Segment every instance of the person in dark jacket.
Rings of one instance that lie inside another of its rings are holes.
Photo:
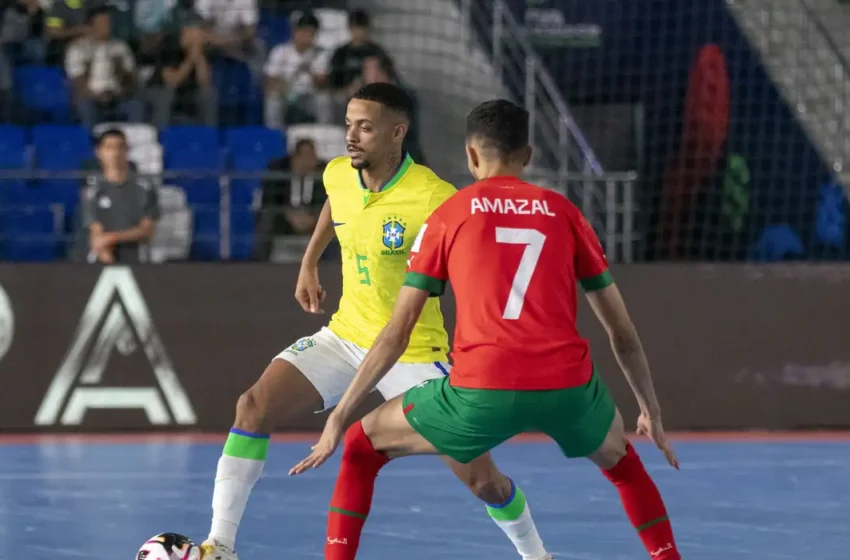
[[[322,170],[325,165],[318,158],[313,140],[301,139],[297,143],[291,156],[286,156],[271,161],[268,167],[269,172],[276,173],[263,181],[261,207],[257,216],[255,232],[256,236],[254,255],[255,260],[266,261],[271,257],[273,237],[291,235],[309,235],[313,231],[327,196],[322,180]]]

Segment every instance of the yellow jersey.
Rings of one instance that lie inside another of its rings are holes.
[[[380,332],[390,320],[397,296],[404,280],[409,250],[423,224],[433,211],[457,191],[454,187],[441,179],[427,167],[417,164],[406,154],[397,171],[378,192],[370,192],[363,184],[358,170],[352,168],[349,156],[333,159],[325,168],[323,180],[330,204],[335,232],[341,246],[343,287],[338,311],[332,317],[328,328],[338,336],[362,347],[370,348]],[[427,303],[413,331],[409,345],[400,361],[410,363],[446,361],[448,349],[448,336],[444,326],[438,298],[430,298]]]

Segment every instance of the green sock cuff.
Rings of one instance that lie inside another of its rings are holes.
[[[245,459],[264,461],[266,458],[270,441],[269,436],[265,435],[250,434],[246,432],[231,430],[226,441],[223,452],[224,455]]]
[[[496,521],[514,521],[520,518],[524,511],[526,506],[526,498],[522,490],[514,484],[514,489],[513,496],[506,502],[499,506],[487,505],[487,513]]]

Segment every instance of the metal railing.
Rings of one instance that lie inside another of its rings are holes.
[[[280,180],[290,177],[286,172],[229,172],[185,170],[152,175],[139,175],[160,186],[160,234],[156,241],[166,253],[192,256],[199,245],[203,247],[204,260],[249,260],[251,251],[245,247],[260,242],[273,242],[291,248],[304,240],[270,239],[255,227],[259,213],[280,210],[261,206],[262,180]],[[67,257],[82,231],[80,200],[86,179],[92,176],[91,172],[6,171],[0,172],[0,255],[4,255],[4,243],[29,243],[55,246],[57,260]],[[529,173],[528,180],[562,193],[580,208],[596,230],[611,262],[633,262],[639,237],[636,227],[636,177],[634,173],[597,175],[562,173],[544,170],[535,170]],[[38,191],[43,180],[68,182],[60,196],[42,197]],[[184,190],[217,189],[218,197],[203,196],[204,202],[183,198]],[[218,224],[213,230],[196,228],[199,220]],[[180,213],[188,214],[184,220],[166,219]],[[45,229],[44,222],[51,219],[53,226]],[[242,247],[239,255],[234,255],[234,247]],[[32,227],[38,220],[43,220],[40,227]],[[208,183],[201,185],[192,183],[200,180]],[[17,188],[18,196],[9,196]],[[179,197],[163,196],[166,192]]]
[[[485,13],[473,0],[461,0],[461,17],[464,29],[481,28],[490,23],[491,61],[498,80],[502,82],[518,97],[517,101],[523,102],[530,115],[529,132],[531,143],[539,155],[534,163],[550,169],[558,169],[561,173],[578,172],[601,176],[604,171],[592,148],[573,118],[564,98],[551,76],[542,64],[528,38],[504,0],[495,0],[491,3],[492,13]]]

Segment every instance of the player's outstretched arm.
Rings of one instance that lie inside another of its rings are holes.
[[[596,315],[607,331],[615,356],[637,399],[641,412],[637,424],[637,434],[648,436],[665,456],[669,464],[679,470],[679,462],[665,434],[661,420],[661,411],[654,389],[647,359],[636,329],[631,319],[619,289],[612,283],[606,287],[587,294],[588,300]]]
[[[404,285],[399,294],[391,319],[381,332],[361,363],[353,380],[337,406],[328,418],[319,442],[312,449],[312,453],[289,471],[289,475],[296,475],[320,466],[332,455],[342,439],[345,426],[354,411],[387,373],[402,355],[407,347],[414,327],[430,294],[429,292]]]
[[[297,283],[295,297],[304,310],[311,313],[323,313],[320,305],[326,294],[319,282],[318,273],[318,262],[335,234],[333,226],[330,203],[327,199],[324,204],[315,228],[303,257]]]
[[[607,332],[615,356],[638,401],[642,414],[651,418],[660,416],[660,407],[653,386],[649,365],[636,328],[632,321],[620,292],[615,283],[604,288],[587,293],[587,298],[595,314]]]

